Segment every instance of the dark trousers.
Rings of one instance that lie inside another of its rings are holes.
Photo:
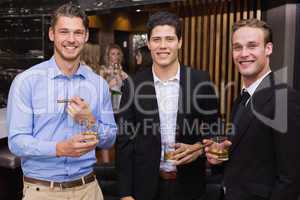
[[[164,180],[160,178],[159,182],[159,186],[158,193],[155,199],[156,200],[203,200],[206,198],[201,198],[191,199],[187,198],[184,194],[180,194],[177,190],[176,192],[176,180]]]
[[[266,198],[262,197],[252,194],[247,193],[237,190],[229,190],[227,189],[225,194],[223,200],[269,200]]]
[[[156,199],[157,200],[175,200],[175,194],[176,180],[166,180],[160,179],[159,182],[159,186],[158,193]]]

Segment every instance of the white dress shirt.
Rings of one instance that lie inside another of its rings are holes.
[[[246,103],[247,105],[249,101],[257,88],[264,78],[271,73],[270,69],[268,72],[263,75],[263,76],[258,79],[253,83],[249,86],[247,87],[243,86],[243,90],[241,91],[246,90],[250,95],[250,97]]]
[[[179,91],[180,67],[178,67],[178,70],[175,76],[165,81],[160,80],[155,74],[154,69],[152,71],[154,79],[154,82],[159,113],[160,123],[161,138],[162,148],[161,155],[160,170],[167,171],[176,171],[176,166],[173,165],[172,162],[166,161],[164,159],[164,150],[167,144],[175,144],[176,124],[178,105]]]

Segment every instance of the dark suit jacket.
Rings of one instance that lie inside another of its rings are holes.
[[[161,139],[159,127],[159,118],[158,107],[151,68],[136,74],[133,78],[132,82],[127,81],[123,90],[123,94],[121,102],[120,125],[119,129],[120,131],[117,137],[117,168],[119,175],[119,191],[121,197],[132,195],[137,200],[152,200],[156,196],[158,191],[159,171],[161,152]],[[191,144],[201,141],[202,136],[199,127],[200,123],[204,121],[207,123],[215,122],[217,118],[217,101],[214,90],[209,79],[208,73],[188,68],[182,65],[180,69],[180,85],[179,102],[177,120],[176,142]],[[200,157],[191,163],[177,167],[177,171],[176,190],[178,198],[191,199],[199,197],[203,195],[205,191],[205,157]],[[201,112],[199,109],[213,111],[212,113]],[[201,96],[196,97],[196,95],[210,95],[212,98]],[[192,97],[196,98],[194,103]],[[137,130],[135,133],[133,129]],[[127,129],[125,128],[127,123]]]
[[[236,131],[232,141],[228,164],[226,162],[224,178],[226,189],[226,200],[254,200],[259,199],[282,200],[297,200],[300,191],[299,180],[300,169],[299,160],[300,148],[299,135],[300,131],[299,120],[300,110],[299,106],[300,100],[299,95],[294,91],[283,84],[278,84],[275,80],[274,76],[271,72],[261,83],[256,90],[245,109],[240,110],[239,116],[236,122]],[[269,118],[274,121],[268,121]]]

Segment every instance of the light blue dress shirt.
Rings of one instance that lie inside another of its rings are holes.
[[[69,99],[74,96],[79,96],[89,103],[91,109],[93,114],[97,120],[98,132],[100,140],[98,146],[102,148],[109,148],[114,144],[117,130],[112,110],[110,93],[107,82],[92,71],[88,66],[81,64],[76,73],[70,77],[63,74],[56,64],[54,57],[51,59],[34,66],[17,76],[13,82],[9,94],[7,112],[7,118],[9,134],[8,139],[10,150],[16,155],[21,157],[22,170],[25,176],[45,180],[61,182],[77,179],[89,173],[93,170],[93,165],[96,161],[94,150],[79,157],[56,157],[56,144],[84,131],[85,127],[78,124],[67,114],[67,103],[57,103],[57,100]]]

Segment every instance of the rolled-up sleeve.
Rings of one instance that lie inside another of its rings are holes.
[[[112,109],[111,98],[110,92],[107,84],[104,80],[101,85],[100,91],[103,91],[99,93],[102,94],[102,98],[100,95],[100,104],[98,109],[97,118],[97,122],[96,126],[98,126],[98,132],[100,140],[98,146],[98,147],[103,148],[109,148],[114,145],[116,138],[117,126],[114,118],[114,114]]]

